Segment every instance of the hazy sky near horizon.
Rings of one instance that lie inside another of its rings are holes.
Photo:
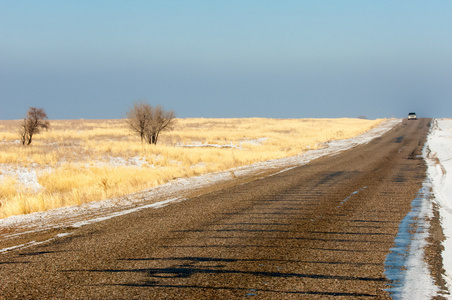
[[[132,1],[110,0],[39,0],[0,0],[0,119],[21,119],[31,105],[44,108],[50,119],[109,118],[123,118],[134,101],[143,100],[174,110],[178,117],[237,117],[320,118],[365,116],[369,118],[404,117],[412,110],[425,117],[452,117],[452,0],[377,0],[287,0],[281,1],[251,0],[205,1],[199,0],[136,0]]]

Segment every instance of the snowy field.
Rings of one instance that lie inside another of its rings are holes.
[[[433,121],[431,130],[422,155],[428,164],[428,175],[417,197],[412,203],[412,210],[399,225],[399,233],[395,241],[395,246],[387,257],[385,275],[399,284],[387,289],[395,299],[430,299],[437,295],[448,297],[435,286],[427,265],[424,260],[424,252],[429,226],[428,220],[433,215],[433,202],[438,205],[445,236],[443,258],[445,272],[444,276],[447,283],[448,290],[452,290],[452,120],[441,119]],[[71,229],[147,208],[158,208],[185,200],[184,194],[213,184],[223,182],[252,173],[259,173],[269,169],[275,169],[275,173],[282,172],[307,163],[312,160],[325,155],[332,155],[349,149],[357,145],[366,143],[386,132],[401,122],[400,118],[387,121],[366,133],[354,138],[330,142],[320,149],[309,151],[302,155],[259,163],[226,171],[190,178],[181,178],[161,186],[124,197],[57,209],[50,211],[0,219],[0,233],[0,239],[6,239],[29,232],[43,231],[53,228],[66,228],[67,232],[58,234],[49,240],[29,243],[0,249],[0,253],[44,243],[71,233]]]

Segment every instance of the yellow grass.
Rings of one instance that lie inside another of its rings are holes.
[[[295,155],[320,147],[323,142],[330,140],[349,138],[362,133],[378,125],[383,120],[343,119],[177,119],[173,130],[162,133],[158,145],[154,146],[141,143],[139,138],[129,130],[124,120],[52,120],[50,130],[35,136],[31,145],[27,147],[20,144],[18,131],[20,126],[20,121],[0,121],[0,218],[14,215],[47,210],[63,206],[85,203],[128,194],[159,185],[180,177],[188,177],[223,170],[267,160]],[[40,188],[31,188],[17,176],[18,172],[24,170],[35,171]],[[224,148],[209,146],[205,145],[223,145]],[[204,147],[187,147],[191,145],[204,145]]]

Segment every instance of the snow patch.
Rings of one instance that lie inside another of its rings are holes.
[[[412,208],[399,225],[399,230],[395,240],[395,244],[386,258],[385,265],[385,274],[388,279],[393,281],[392,286],[386,290],[391,294],[393,299],[430,299],[437,294],[438,288],[436,287],[430,274],[428,266],[424,260],[424,249],[427,244],[428,232],[429,226],[428,219],[432,217],[431,186],[430,182],[425,181],[417,196],[411,203]]]
[[[243,149],[245,144],[246,145],[261,145],[267,141],[269,139],[266,137],[260,137],[262,138],[252,139],[244,139],[239,141],[238,145],[235,144],[231,142],[232,143],[226,144],[214,144],[210,143],[194,142],[190,144],[183,144],[179,143],[174,146],[178,147],[197,148],[209,147],[214,148],[226,148],[239,149]]]
[[[203,148],[207,147],[214,148],[224,148],[241,149],[241,146],[238,146],[231,143],[229,144],[217,144],[199,143],[194,143],[190,144],[178,144],[174,145],[177,147],[194,148]]]
[[[355,191],[352,193],[346,198],[342,201],[341,202],[337,207],[339,208],[341,206],[346,202],[354,195],[358,194],[359,193],[367,188],[367,186],[364,186],[364,187],[356,191]]]
[[[35,169],[31,169],[24,167],[13,167],[3,164],[0,167],[0,183],[8,176],[17,179],[21,186],[21,188],[26,189],[33,192],[38,192],[42,187],[38,181],[38,174]]]
[[[109,164],[113,166],[131,166],[140,167],[148,165],[148,164],[145,158],[137,156],[126,159],[122,157],[109,157]]]
[[[170,199],[146,205],[141,206],[126,210],[124,210],[117,212],[104,216],[95,218],[88,220],[83,221],[74,223],[70,226],[74,228],[82,227],[82,226],[94,223],[107,220],[115,217],[124,215],[139,211],[140,210],[148,208],[161,208],[168,205],[173,202],[180,202],[186,199],[184,198],[179,197],[171,199]]]

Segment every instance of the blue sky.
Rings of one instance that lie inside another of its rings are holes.
[[[292,118],[352,117],[365,116],[369,118],[404,117],[410,110],[427,117],[452,117],[452,1],[334,0],[291,1],[239,0],[217,1],[208,0],[122,1],[116,0],[94,1],[74,0],[62,1],[0,0],[0,119],[18,119],[24,116],[29,106],[44,107],[50,119],[107,118],[122,118],[134,101],[143,100],[175,111],[178,117],[259,117]]]

